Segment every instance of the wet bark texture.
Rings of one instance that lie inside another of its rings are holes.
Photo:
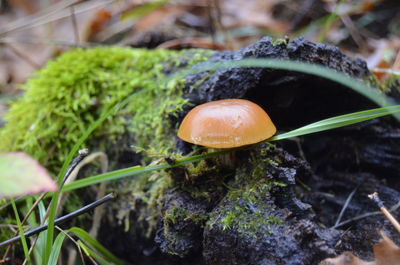
[[[355,190],[355,194],[348,206],[341,221],[348,220],[361,214],[377,211],[376,206],[367,199],[367,194],[377,191],[389,207],[400,201],[398,176],[400,172],[400,132],[398,123],[391,116],[336,130],[305,136],[300,139],[281,141],[264,153],[263,146],[238,154],[239,163],[247,174],[253,174],[255,165],[252,161],[252,157],[266,162],[270,156],[280,163],[258,162],[261,166],[260,181],[273,180],[285,184],[266,190],[257,186],[257,181],[251,184],[236,180],[240,174],[232,170],[214,170],[206,173],[193,183],[207,190],[210,198],[196,197],[182,184],[166,192],[163,202],[163,215],[179,208],[184,209],[185,214],[176,216],[173,221],[161,219],[155,240],[147,240],[147,256],[152,257],[153,264],[205,264],[209,265],[232,264],[251,265],[316,264],[325,258],[339,254],[343,251],[351,251],[365,259],[372,258],[372,245],[379,240],[378,230],[383,229],[390,235],[394,233],[388,221],[380,215],[374,215],[334,227],[340,211],[351,192]],[[186,77],[187,85],[185,96],[195,105],[214,100],[229,98],[245,98],[260,104],[270,115],[279,131],[285,131],[326,118],[345,113],[376,107],[373,103],[351,90],[329,80],[306,74],[279,70],[255,68],[232,68],[219,70],[213,73],[200,73]],[[287,59],[323,65],[359,79],[368,78],[370,74],[364,61],[357,59],[353,60],[341,53],[337,47],[313,43],[300,38],[287,43],[275,44],[267,37],[248,47],[238,51],[216,52],[207,63],[246,58],[264,58]],[[219,178],[245,193],[251,190],[255,202],[250,204],[244,199],[232,200],[226,187],[212,192],[207,187],[213,178]],[[229,227],[222,221],[234,207],[243,208],[236,224]],[[261,217],[277,217],[281,222],[251,226],[242,225]],[[123,240],[125,244],[143,246],[143,241],[138,240],[137,233],[129,233],[133,238]],[[135,265],[141,258],[137,258],[138,252],[130,258],[126,251],[117,251]],[[192,149],[190,144],[179,142],[177,148],[186,153]],[[179,180],[180,170],[173,170],[171,175]],[[189,109],[186,109],[174,122],[179,122]],[[199,86],[194,86],[208,74],[208,78]],[[127,238],[121,232],[119,238]],[[195,216],[205,218],[187,218]]]

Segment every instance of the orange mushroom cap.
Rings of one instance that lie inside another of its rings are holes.
[[[261,107],[251,101],[240,99],[224,99],[199,105],[194,108],[186,115],[181,124],[178,131],[178,137],[187,142],[199,145],[216,148],[230,148],[257,143],[273,136],[276,132],[276,128],[267,114]]]

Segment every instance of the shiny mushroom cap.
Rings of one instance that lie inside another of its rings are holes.
[[[199,145],[215,148],[232,148],[257,143],[273,136],[276,132],[276,128],[267,114],[261,107],[251,101],[240,99],[224,99],[199,105],[194,108],[186,115],[181,124],[178,131],[178,137],[187,142]]]

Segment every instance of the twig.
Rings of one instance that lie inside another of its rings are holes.
[[[392,68],[396,70],[399,70],[400,68],[400,49],[397,54],[394,62]]]
[[[222,16],[223,16],[219,0],[211,0],[214,8],[215,8],[215,18],[214,16],[215,25],[217,29],[221,34],[224,40],[224,44],[228,45],[230,48],[231,50],[232,48],[232,44],[231,40],[228,36],[226,29],[224,26],[224,24],[222,22]]]
[[[80,215],[85,213],[110,200],[115,198],[115,194],[111,193],[98,200],[66,215],[56,219],[54,223],[56,224],[54,225],[59,225],[67,221],[71,220]],[[24,233],[25,237],[29,237],[33,235],[37,234],[47,229],[48,225],[46,224],[33,229],[31,231]],[[4,241],[0,243],[0,247],[2,247],[12,243],[16,241],[20,240],[20,236],[18,236],[5,241]]]
[[[215,43],[217,42],[216,37],[215,19],[212,12],[212,0],[207,0],[207,14],[209,21],[210,19],[211,25],[210,33],[212,41]]]
[[[88,1],[82,2],[82,0],[73,0],[71,1],[65,1],[65,4],[53,9],[46,12],[41,12],[32,16],[28,19],[24,18],[18,20],[14,23],[12,23],[3,28],[0,28],[0,36],[4,36],[8,33],[15,31],[24,29],[38,26],[62,19],[70,16],[69,10],[63,10],[74,4],[78,7],[75,10],[75,14],[81,13],[86,11],[106,5],[110,4],[117,0],[110,0]]]
[[[294,31],[294,30],[296,27],[303,19],[308,13],[311,9],[315,1],[316,0],[308,0],[304,2],[303,3],[298,11],[295,16],[291,20],[289,31],[290,32]]]
[[[74,5],[72,5],[70,6],[71,18],[72,22],[74,31],[75,41],[75,42],[80,43],[79,35],[79,31],[77,23],[77,21],[74,9]]]
[[[340,18],[342,22],[348,30],[350,35],[360,50],[365,50],[364,46],[365,48],[364,42],[361,36],[359,31],[352,20],[351,19],[349,15],[341,15]]]
[[[104,213],[104,205],[97,207],[94,211],[92,225],[91,229],[90,229],[89,233],[93,238],[97,238],[98,229],[99,229],[102,217]],[[98,153],[99,155],[100,160],[101,164],[101,169],[102,173],[103,173],[107,172],[108,166],[108,159],[105,153]],[[106,192],[106,182],[103,182],[99,184],[99,186],[96,198],[97,199],[101,198]]]
[[[96,152],[87,156],[80,160],[76,166],[65,180],[64,185],[69,183],[75,180],[81,168],[97,159],[101,165],[101,173],[107,172],[108,166],[108,160],[107,155],[103,152]],[[89,232],[94,239],[97,235],[97,230],[100,225],[101,219],[103,212],[103,206],[99,206],[94,211],[93,218],[92,227]],[[105,195],[106,191],[105,192],[106,183],[102,182],[99,186],[97,194],[96,199],[100,199]],[[59,208],[62,206],[67,196],[64,192],[60,198],[59,204]]]
[[[83,43],[77,43],[72,41],[62,40],[53,40],[33,39],[35,38],[29,39],[22,39],[17,39],[9,37],[4,37],[6,38],[0,38],[0,44],[16,43],[33,44],[55,45],[71,47],[87,47],[106,46],[100,43],[87,42]]]
[[[76,167],[80,164],[83,159],[88,155],[89,151],[87,148],[85,148],[78,151],[78,156],[73,159],[70,165],[67,169],[62,181],[61,187],[64,185],[71,175]],[[62,196],[60,196],[57,202],[56,211],[57,212],[61,204],[62,200]],[[46,216],[45,214],[44,220],[46,220],[48,216],[50,208],[50,206],[46,211]]]
[[[336,221],[334,226],[337,226],[340,222],[342,218],[344,213],[353,197],[355,193],[359,186],[359,185],[356,187],[355,187],[346,200],[345,203],[342,208]]]
[[[376,212],[371,212],[360,215],[357,216],[342,222],[338,224],[331,228],[336,229],[340,227],[348,224],[352,222],[357,221],[370,216],[379,215],[383,213],[380,211],[374,211]],[[400,201],[392,207],[390,208],[390,212],[392,212],[398,210],[400,207]]]
[[[80,170],[84,164],[85,159],[89,159],[87,158],[94,155],[92,153],[89,157],[88,154],[89,153],[88,149],[81,149],[78,156],[74,158],[69,167],[63,179],[62,186],[63,186],[74,180],[77,176]],[[66,193],[62,193],[59,198],[57,204],[57,212],[63,204],[67,197]],[[95,198],[99,200],[99,197]]]
[[[398,70],[391,69],[379,68],[374,68],[373,67],[372,72],[383,73],[388,73],[394,75],[400,75],[400,71]]]
[[[367,196],[371,199],[371,200],[375,202],[382,212],[389,220],[399,233],[400,233],[400,225],[396,219],[393,216],[387,209],[384,205],[383,201],[380,199],[377,192],[375,192]]]
[[[0,32],[8,33],[9,32],[20,29],[33,23],[40,19],[42,17],[47,17],[65,8],[66,8],[72,4],[77,2],[77,0],[64,0],[52,5],[51,5],[44,9],[42,9],[38,12],[31,15],[25,16],[24,16],[13,22],[9,23],[3,27],[0,28]]]
[[[70,165],[66,171],[66,172],[63,179],[63,185],[67,179],[72,172],[84,158],[88,155],[89,151],[89,150],[85,148],[86,149],[82,149],[78,151],[79,155],[73,159]]]
[[[14,46],[7,44],[8,45],[4,45],[8,48],[16,55],[25,61],[31,66],[35,69],[39,69],[40,67],[40,65],[38,64],[32,59],[27,55],[16,48]]]

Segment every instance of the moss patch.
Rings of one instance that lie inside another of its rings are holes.
[[[281,187],[286,185],[274,180],[272,176],[266,175],[266,168],[272,166],[276,166],[280,163],[278,158],[270,157],[271,151],[275,147],[269,144],[251,153],[250,163],[242,163],[245,164],[236,170],[235,179],[228,183],[228,191],[222,203],[223,207],[216,209],[212,214],[206,225],[210,226],[219,225],[223,230],[230,229],[234,229],[240,233],[247,233],[255,237],[259,233],[271,233],[268,226],[283,223],[278,217],[274,215],[274,205],[270,193],[271,189],[278,186]]]
[[[163,200],[162,226],[157,234],[156,241],[160,246],[162,252],[183,257],[189,256],[196,251],[198,242],[204,240],[203,235],[214,229],[219,231],[228,230],[222,234],[217,232],[217,235],[239,234],[243,238],[250,238],[263,236],[276,230],[276,226],[283,223],[285,211],[275,205],[273,194],[286,189],[286,185],[277,181],[272,175],[280,170],[284,160],[283,153],[270,144],[260,144],[250,151],[240,151],[236,153],[237,161],[235,170],[212,166],[214,161],[204,161],[196,165],[186,166],[185,176],[181,183],[175,183],[175,187],[167,192]],[[183,173],[175,171],[176,175]]]
[[[117,113],[108,117],[93,133],[84,144],[92,151],[96,149],[116,151],[116,149],[129,148],[132,144],[139,150],[144,150],[142,158],[147,164],[151,159],[148,154],[169,155],[175,144],[175,129],[171,124],[171,116],[175,115],[188,102],[182,98],[184,81],[177,78],[164,83],[167,73],[173,74],[177,71],[206,60],[213,52],[206,50],[193,50],[179,51],[135,49],[118,47],[99,47],[84,49],[76,49],[66,52],[56,59],[51,61],[42,69],[33,75],[23,87],[25,93],[13,103],[5,118],[6,124],[0,131],[1,141],[0,150],[4,152],[13,151],[22,151],[33,156],[49,169],[52,174],[56,175],[72,147],[90,126],[116,104],[129,97],[129,103]],[[138,210],[138,222],[149,222],[149,229],[143,229],[151,234],[159,216],[159,206],[165,189],[170,186],[170,181],[163,172],[156,172],[151,175],[145,174],[128,181],[114,182],[112,189],[126,198],[127,206],[120,205],[120,201],[113,206],[118,212],[116,218],[124,222],[127,231],[130,226],[130,214],[132,210]],[[137,206],[138,201],[147,206],[143,207]],[[115,157],[110,157],[110,161],[114,163]]]
[[[0,132],[2,140],[0,146],[0,151],[24,151],[37,159],[54,173],[56,173],[72,146],[91,124],[99,118],[106,110],[127,97],[133,95],[131,102],[117,114],[107,118],[86,143],[89,147],[98,145],[100,139],[107,139],[107,143],[114,143],[122,134],[129,133],[133,136],[132,144],[144,149],[164,153],[169,152],[174,144],[171,127],[168,117],[181,109],[187,103],[182,97],[183,80],[173,80],[164,86],[162,80],[165,76],[165,69],[182,68],[205,60],[211,52],[202,50],[185,51],[147,50],[116,47],[100,47],[87,49],[76,49],[65,53],[38,72],[23,86],[25,94],[12,104],[10,111],[5,117],[6,125]]]

